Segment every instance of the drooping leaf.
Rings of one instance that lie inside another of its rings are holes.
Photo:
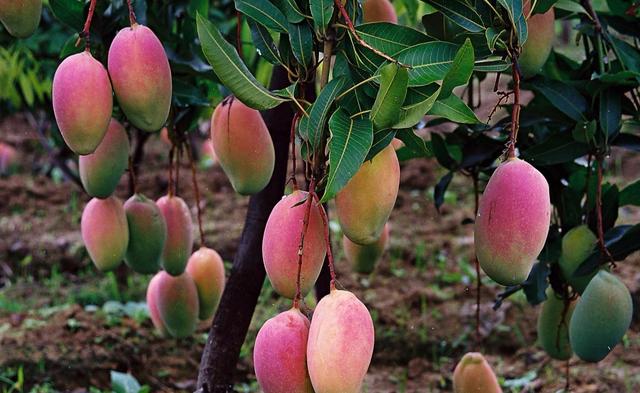
[[[619,202],[620,206],[631,205],[640,206],[640,180],[638,180],[633,183],[627,186],[621,190],[619,197]]]
[[[424,140],[420,136],[416,135],[412,129],[405,129],[397,131],[395,137],[402,141],[404,143],[404,147],[410,150],[414,153],[414,157],[430,157],[434,155],[427,146]]]
[[[333,0],[309,0],[310,8],[311,13],[316,31],[323,35],[325,34],[326,28],[330,21],[333,14],[334,8],[334,4]]]
[[[499,4],[507,10],[511,22],[516,31],[519,44],[522,45],[526,42],[528,35],[526,18],[523,11],[523,0],[498,0]]]
[[[444,167],[450,170],[457,168],[458,164],[454,158],[450,154],[447,148],[446,142],[444,138],[440,135],[436,133],[431,133],[431,144],[434,155],[439,163]]]
[[[454,172],[450,171],[440,179],[434,188],[434,204],[437,211],[441,207],[444,202],[445,198],[445,194],[447,189],[453,178]]]
[[[527,301],[532,305],[536,305],[542,303],[546,298],[546,289],[549,284],[547,278],[550,274],[549,265],[543,262],[536,262],[534,265],[526,281],[522,285],[523,291],[527,297]]]
[[[374,136],[372,145],[369,151],[365,160],[366,161],[370,160],[377,154],[389,145],[395,136],[396,135],[396,131],[392,129],[384,129],[382,130],[378,130],[374,132]]]
[[[437,100],[434,104],[429,112],[430,115],[443,117],[451,121],[459,123],[472,124],[481,123],[475,114],[462,99],[457,96],[452,94],[447,98],[443,100]]]
[[[259,55],[272,64],[279,64],[281,61],[277,46],[275,44],[268,30],[261,25],[249,19],[248,23],[251,31],[254,44]]]
[[[640,224],[634,225],[623,225],[612,228],[605,233],[605,244],[611,255],[615,261],[622,261],[630,254],[640,249]],[[590,256],[578,267],[574,273],[574,277],[579,277],[589,275],[594,271],[602,264],[608,262],[606,256],[601,254],[600,250],[598,249]]]
[[[407,96],[403,105],[400,109],[398,120],[392,127],[396,129],[401,129],[411,127],[420,122],[433,106],[440,93],[440,87],[435,84],[431,84],[426,86],[408,89]]]
[[[258,23],[277,32],[287,33],[287,27],[288,23],[286,18],[280,10],[268,0],[235,0],[236,9],[254,20]]]
[[[460,0],[424,0],[451,20],[458,25],[469,32],[478,33],[484,30],[484,26],[481,18],[476,11],[465,2]]]
[[[273,0],[272,3],[280,9],[290,23],[299,23],[303,21],[305,17],[295,0]]]
[[[289,39],[292,51],[295,57],[301,65],[311,65],[313,49],[313,34],[308,24],[303,22],[299,24],[289,24]]]
[[[439,98],[445,99],[450,96],[455,87],[467,84],[473,72],[475,58],[473,48],[471,41],[467,38],[456,54],[452,65],[444,77]]]
[[[49,4],[53,13],[57,19],[74,30],[75,31],[81,31],[83,27],[85,18],[84,13],[84,7],[85,3],[83,1],[73,0],[50,0]]]
[[[572,119],[576,121],[583,121],[587,120],[584,114],[588,108],[588,104],[585,98],[576,89],[569,85],[559,81],[543,80],[537,80],[530,86],[535,90],[539,92],[559,110]]]
[[[111,379],[112,390],[116,393],[140,393],[141,387],[139,383],[131,374],[118,372],[116,371],[110,371]]]
[[[589,145],[575,141],[570,133],[563,133],[553,135],[546,140],[526,150],[522,154],[522,158],[530,162],[534,165],[539,166],[551,165],[568,162],[571,162],[577,158],[589,153]]]
[[[599,115],[600,125],[605,137],[605,141],[608,141],[609,137],[614,135],[620,129],[622,116],[621,97],[624,93],[612,88],[603,90],[600,94],[599,107]]]
[[[395,124],[399,117],[399,111],[404,101],[407,92],[408,76],[408,72],[406,68],[401,67],[394,63],[390,63],[381,68],[380,77],[380,86],[370,113],[370,118],[373,124],[376,129],[382,129],[387,128]]]
[[[397,54],[397,60],[412,67],[409,71],[409,86],[423,86],[443,79],[453,63],[458,47],[457,45],[451,43],[439,41],[433,41],[426,43],[415,45],[404,50]]]
[[[319,146],[323,136],[325,127],[330,109],[336,97],[342,92],[345,81],[345,77],[338,77],[331,80],[322,90],[308,112],[309,116],[303,116],[299,123],[299,132],[301,137],[308,142],[314,151]]]

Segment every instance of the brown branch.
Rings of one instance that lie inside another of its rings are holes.
[[[598,34],[602,33],[602,25],[597,14],[594,9],[592,5],[590,0],[581,0],[580,3],[587,12],[588,14],[591,18],[595,29]]]

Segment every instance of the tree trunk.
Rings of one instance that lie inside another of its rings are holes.
[[[261,248],[264,229],[268,217],[273,207],[283,196],[287,170],[290,127],[294,112],[291,105],[284,104],[263,113],[265,121],[270,132],[275,148],[275,169],[269,184],[260,192],[251,197],[238,250],[235,256],[232,269],[211,327],[201,361],[197,384],[198,392],[209,393],[232,392],[235,371],[241,347],[245,339],[265,277]],[[280,89],[289,85],[286,71],[281,67],[275,67],[272,76],[271,89]],[[307,98],[313,93],[313,84],[308,84]]]

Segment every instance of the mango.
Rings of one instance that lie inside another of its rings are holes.
[[[384,226],[387,221],[394,206],[398,193],[400,178],[400,169],[398,160],[393,146],[389,145],[376,155],[371,161],[365,162],[342,190],[335,197],[337,216],[343,232],[352,242],[363,245],[374,243],[380,239]]]
[[[266,321],[259,331],[256,338],[253,355],[255,374],[263,393],[314,393],[307,369],[307,344],[310,322],[297,308],[292,308]]]
[[[84,155],[94,152],[104,137],[111,119],[113,104],[111,84],[106,70],[102,64],[94,58],[88,50],[68,57],[60,64],[55,73],[52,85],[52,99],[55,118],[63,138],[69,148],[77,154]]]
[[[551,207],[548,182],[539,171],[523,160],[512,158],[499,165],[491,177],[480,200],[474,233],[476,254],[481,267],[490,278],[503,285],[515,285],[525,281],[545,243],[550,223]]]
[[[129,142],[127,134],[123,126],[116,119],[111,119],[106,133],[102,141],[93,153],[79,157],[79,172],[82,184],[88,194],[93,197],[102,198],[107,198],[114,192],[124,172],[128,167],[129,149]]]
[[[614,347],[620,342],[631,323],[633,311],[632,299],[628,289],[617,277],[604,270],[600,270],[588,284],[582,296],[578,301],[572,316],[569,328],[569,335],[571,344],[576,355],[581,359],[588,362],[597,362],[605,358]]]
[[[268,218],[265,228],[262,245],[263,259],[267,275],[274,289],[282,296],[293,299],[296,293],[296,284],[298,265],[298,253],[304,218],[306,211],[305,203],[293,207],[308,197],[308,192],[297,190],[280,200],[274,207]],[[314,200],[310,213],[308,226],[304,241],[301,271],[301,293],[303,297],[312,289],[320,273],[326,254],[325,230],[321,214],[322,205],[318,205]]]
[[[190,275],[186,272],[177,276],[172,276],[161,270],[157,275],[158,279],[158,287],[156,296],[158,313],[169,335],[176,338],[183,338],[192,335],[197,327],[199,304],[198,295],[196,285]]]
[[[135,127],[147,131],[159,131],[167,120],[171,104],[172,90],[171,71],[167,56],[161,43],[153,31],[143,25],[135,24],[119,31],[111,44],[108,54],[108,69],[118,103],[129,120]]]
[[[19,155],[16,149],[12,146],[6,143],[0,142],[0,176],[9,175],[16,171],[19,166]]]
[[[392,3],[388,0],[365,0],[362,5],[363,11],[363,23],[376,22],[387,22],[397,24],[397,15]]]
[[[453,376],[453,385],[454,393],[503,393],[495,374],[490,366],[482,354],[470,352],[464,355],[460,361],[456,366]]]
[[[551,358],[558,360],[565,360],[570,359],[573,353],[569,339],[569,326],[572,314],[576,304],[576,300],[569,301],[565,307],[565,302],[562,298],[558,297],[552,289],[548,287],[547,294],[547,300],[543,303],[539,314],[537,323],[538,341],[540,345]]]
[[[126,264],[138,273],[147,274],[156,273],[160,268],[162,256],[167,236],[167,229],[164,217],[156,203],[143,195],[138,193],[133,195],[125,202],[124,207],[127,219],[130,239],[125,258]]]
[[[552,49],[555,36],[555,16],[554,9],[551,8],[543,14],[535,14],[530,16],[527,20],[528,37],[522,48],[518,61],[521,76],[526,79],[535,76],[540,70],[548,58]],[[523,9],[525,16],[530,14],[530,1],[525,1]]]
[[[386,223],[379,240],[374,243],[367,245],[360,245],[353,242],[347,237],[343,235],[343,248],[347,259],[351,264],[354,271],[360,273],[369,274],[373,271],[377,262],[384,252],[387,246],[389,237],[389,223]]]
[[[36,30],[40,22],[42,11],[42,0],[0,0],[0,21],[9,33],[16,38],[26,38],[32,35]]]
[[[129,234],[126,215],[121,201],[115,197],[110,197],[106,199],[93,198],[84,208],[81,219],[81,233],[83,241],[91,259],[99,270],[106,271],[116,268],[124,258],[128,246],[129,238]]]
[[[192,250],[193,242],[193,224],[190,210],[184,200],[177,196],[162,196],[156,203],[161,212],[166,224],[167,231],[167,235],[161,259],[161,264],[165,271],[171,275],[178,276],[184,272],[187,262]]]
[[[361,391],[361,387],[372,357],[374,345],[374,324],[366,307],[352,292],[333,289],[329,294],[322,298],[315,309],[311,323],[307,348],[307,359],[309,373],[313,387],[316,393],[357,393]]]
[[[591,254],[596,246],[597,238],[587,225],[580,225],[568,231],[562,238],[561,255],[558,261],[560,267],[563,275],[566,280],[578,293],[582,294],[590,281],[597,272],[584,276],[574,277],[574,274],[577,269]]]
[[[199,320],[206,320],[212,316],[217,308],[225,285],[225,272],[223,260],[215,250],[206,247],[202,247],[192,254],[188,261],[186,270],[195,282],[198,294],[200,308],[199,309]]]
[[[146,300],[150,318],[154,326],[162,336],[167,336],[168,332],[160,316],[157,300],[159,288],[160,274],[156,274],[150,281],[148,284],[146,295]]]
[[[266,125],[259,111],[250,108],[234,97],[230,95],[216,107],[211,120],[211,137],[214,151],[222,168],[236,191],[242,195],[254,194],[262,190],[269,182],[273,173],[275,162],[275,152],[273,143]]]

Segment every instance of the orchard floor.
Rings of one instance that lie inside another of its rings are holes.
[[[0,389],[12,392],[10,386],[23,375],[25,392],[97,392],[110,390],[109,371],[130,371],[141,383],[149,385],[152,392],[192,392],[208,325],[202,322],[193,338],[178,340],[161,338],[155,333],[142,303],[148,277],[129,273],[124,269],[108,276],[94,270],[80,241],[79,218],[87,197],[70,182],[60,181],[57,170],[49,177],[47,159],[33,131],[19,115],[0,122],[0,138],[17,146],[22,154],[22,171],[8,178],[0,178]],[[392,226],[390,248],[371,276],[352,273],[342,253],[340,238],[334,233],[339,285],[352,291],[370,308],[376,327],[376,346],[373,361],[365,382],[365,392],[451,392],[451,374],[456,361],[466,351],[479,350],[485,353],[506,387],[504,392],[558,392],[565,387],[566,363],[549,360],[535,344],[537,309],[529,306],[521,295],[512,296],[495,312],[491,307],[500,288],[484,277],[481,292],[481,344],[475,341],[475,273],[472,256],[472,226],[464,223],[473,217],[473,198],[470,179],[456,175],[440,213],[433,208],[432,188],[442,174],[430,160],[416,160],[403,164],[400,195],[391,218]],[[232,259],[242,227],[248,198],[236,196],[218,166],[199,170],[198,179],[203,190],[204,228],[208,245],[218,250],[227,262]],[[594,366],[572,358],[569,370],[572,392],[639,392],[640,386],[640,325],[636,318],[625,340],[602,362]],[[266,283],[243,350],[236,378],[238,391],[259,391],[252,370],[252,345],[257,330],[265,320],[288,307],[290,303],[278,297]],[[166,148],[157,137],[151,137],[139,178],[139,188],[149,197],[158,198],[166,188]],[[640,296],[640,258],[637,253],[618,265],[617,272],[638,300]],[[618,179],[638,173],[638,161],[625,160],[623,165],[613,165]],[[180,194],[194,207],[187,166],[181,169]],[[128,188],[124,176],[117,195],[126,199]],[[638,216],[638,210],[622,210],[621,219]]]

